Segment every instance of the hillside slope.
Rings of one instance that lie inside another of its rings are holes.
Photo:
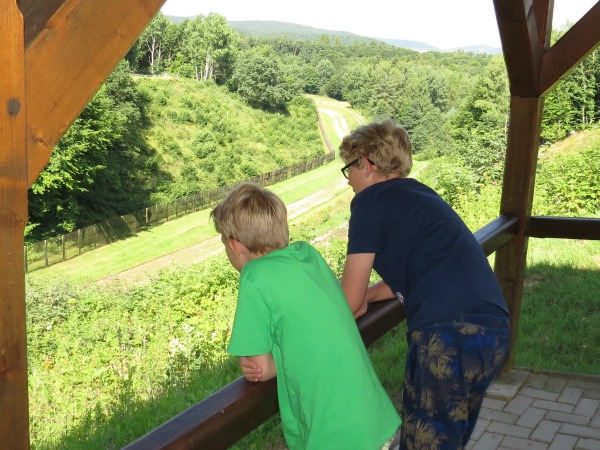
[[[138,86],[147,101],[146,109],[147,125],[144,136],[154,155],[147,163],[147,167],[157,173],[167,173],[166,177],[153,180],[156,185],[153,203],[168,201],[181,196],[226,184],[310,159],[326,151],[317,128],[317,112],[313,102],[303,96],[291,101],[287,112],[271,113],[251,108],[225,88],[214,84],[181,78],[137,77]]]

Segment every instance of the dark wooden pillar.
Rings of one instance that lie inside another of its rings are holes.
[[[525,233],[532,206],[539,141],[544,98],[524,98],[513,96],[511,100],[511,112],[506,160],[501,205],[501,213],[517,216],[519,220],[519,228],[516,236],[496,252],[495,263],[495,271],[511,313],[512,336],[511,343],[511,351],[503,372],[509,372],[514,366],[515,349],[518,335],[522,293],[526,263],[528,238]]]
[[[0,447],[13,450],[29,448],[29,424],[26,349],[24,266],[23,236],[27,218],[27,163],[25,93],[25,55],[23,33],[23,18],[17,6],[16,0],[0,0],[0,66],[2,73],[0,77],[0,406]]]

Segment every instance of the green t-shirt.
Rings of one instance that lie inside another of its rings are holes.
[[[241,271],[238,303],[228,353],[239,356],[251,356],[272,353],[277,367],[277,383],[280,412],[284,435],[290,449],[353,449],[362,450],[379,449],[394,433],[402,422],[376,374],[338,280],[320,254],[306,242],[296,242],[283,249],[274,251],[247,263]]]

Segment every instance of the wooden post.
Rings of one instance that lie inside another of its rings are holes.
[[[0,432],[2,448],[19,450],[29,448],[29,429],[25,311],[24,231],[27,220],[27,163],[25,90],[25,59],[23,18],[15,0],[0,0],[0,65],[2,72],[0,79],[0,206],[0,304]]]
[[[504,374],[513,369],[520,316],[522,291],[526,264],[528,240],[526,234],[526,226],[531,214],[539,140],[544,98],[522,98],[513,96],[511,100],[511,115],[501,205],[501,213],[518,217],[518,230],[516,236],[496,252],[495,263],[495,272],[501,286],[511,314],[512,337],[510,354],[503,370]]]

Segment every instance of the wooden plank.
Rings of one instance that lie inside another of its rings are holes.
[[[571,239],[600,240],[600,218],[551,217],[547,216],[536,216],[530,218],[527,228],[527,235],[531,237],[542,238],[562,238]]]
[[[488,256],[505,244],[516,235],[518,228],[518,219],[516,216],[502,215],[474,233],[476,238],[486,255]]]
[[[544,54],[541,67],[540,84],[540,91],[543,96],[556,85],[560,80],[566,76],[588,55],[596,48],[600,45],[600,0],[570,29]]]
[[[92,1],[64,0],[59,8],[46,23],[46,27],[37,34],[26,50],[26,69],[27,75],[26,88],[27,102],[36,108],[27,108],[29,186],[35,181],[48,162],[52,149],[96,92],[115,66],[123,57],[143,30],[159,10],[165,0],[112,0]]]
[[[25,55],[23,40],[23,19],[15,0],[0,0],[0,65],[2,69],[0,80],[0,310],[0,447],[17,450],[29,448],[29,428],[25,316],[25,281],[23,238],[24,229],[27,221],[27,163],[26,154]]]
[[[525,226],[531,213],[541,123],[543,108],[543,98],[529,98],[511,97],[511,112],[506,160],[500,213],[518,217],[519,223],[517,233],[508,243],[498,249],[495,260],[495,272],[510,310],[512,331],[511,350],[503,372],[509,371],[514,366],[514,355],[518,333],[522,292],[527,252],[527,240]]]
[[[186,410],[167,422],[125,447],[124,450],[155,450],[159,449],[180,450],[203,449],[219,450],[228,448],[278,411],[276,385],[275,379],[265,383],[251,383],[241,377],[209,397]],[[371,304],[367,313],[357,321],[365,345],[369,345],[405,319],[404,308],[396,299]]]
[[[535,2],[535,7],[531,0],[494,0],[494,5],[510,86],[511,95],[523,97],[538,97],[539,87],[539,77],[541,62],[541,56],[545,43],[546,34],[541,36],[537,33],[545,31],[547,26],[538,26],[538,15],[547,22],[551,19],[551,12],[553,8],[553,0]]]

